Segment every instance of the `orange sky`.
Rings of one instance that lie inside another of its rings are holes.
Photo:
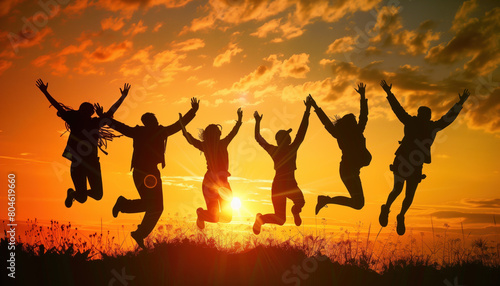
[[[144,112],[154,112],[163,126],[172,123],[190,108],[189,97],[199,97],[201,105],[197,115],[187,128],[193,134],[210,123],[221,123],[225,135],[235,122],[238,106],[244,110],[243,126],[229,147],[231,183],[234,194],[242,200],[242,209],[234,220],[241,221],[272,210],[270,188],[274,173],[272,159],[253,139],[253,111],[263,112],[262,134],[270,143],[279,129],[293,128],[293,137],[300,122],[304,107],[302,100],[311,93],[328,115],[359,114],[359,99],[353,88],[360,81],[366,82],[370,113],[365,135],[373,161],[360,171],[367,205],[360,211],[333,205],[319,213],[333,225],[377,224],[378,213],[392,187],[392,174],[388,169],[403,133],[403,126],[394,116],[378,83],[383,78],[394,85],[393,92],[410,113],[415,113],[419,105],[427,105],[433,109],[433,119],[440,118],[458,99],[458,93],[467,87],[472,94],[456,122],[439,134],[432,148],[434,162],[423,167],[427,178],[419,186],[413,205],[407,215],[407,226],[419,231],[429,229],[431,215],[438,228],[447,223],[458,229],[461,221],[473,233],[499,234],[493,219],[500,207],[499,187],[500,81],[500,10],[496,1],[346,1],[333,4],[323,0],[307,1],[278,0],[274,1],[106,0],[42,1],[56,4],[46,9],[32,1],[7,0],[0,3],[0,84],[2,88],[0,122],[0,173],[7,181],[7,174],[14,172],[17,177],[17,219],[35,218],[77,222],[86,225],[117,224],[136,219],[138,224],[142,215],[122,215],[117,219],[112,218],[111,209],[118,196],[138,198],[129,170],[132,151],[132,139],[119,138],[108,144],[109,155],[100,154],[105,196],[98,202],[91,200],[68,209],[64,205],[66,191],[72,184],[69,173],[69,162],[61,156],[66,140],[64,123],[34,84],[37,77],[49,82],[49,92],[59,101],[76,109],[82,101],[98,102],[107,108],[120,96],[119,89],[126,81],[132,84],[131,93],[114,117],[134,127]],[[338,173],[341,154],[336,142],[324,129],[316,115],[312,112],[308,132],[298,154],[296,178],[307,199],[303,214],[306,224],[314,224],[314,209],[317,195],[347,195]],[[200,183],[206,170],[205,157],[185,141],[181,134],[175,134],[167,141],[166,168],[162,169],[165,213],[194,214],[197,207],[204,206]],[[394,204],[390,219],[394,221],[401,204],[402,196]],[[7,206],[7,191],[4,186],[0,195],[0,205]]]

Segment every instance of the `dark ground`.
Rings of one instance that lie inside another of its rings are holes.
[[[152,250],[115,257],[105,257],[100,260],[87,260],[87,254],[77,254],[48,252],[42,255],[16,251],[16,279],[7,278],[6,260],[8,256],[6,241],[2,239],[0,252],[2,259],[2,285],[169,285],[371,285],[443,285],[447,286],[500,285],[500,267],[493,268],[475,264],[450,267],[439,270],[432,266],[420,266],[399,264],[379,274],[363,267],[333,263],[325,257],[317,257],[307,258],[302,251],[295,249],[285,249],[278,247],[261,247],[237,254],[227,254],[214,248],[203,247],[189,242],[159,244]]]

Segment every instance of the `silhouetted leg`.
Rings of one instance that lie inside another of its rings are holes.
[[[141,199],[136,199],[132,200],[128,199],[123,199],[120,203],[120,207],[119,211],[123,213],[132,213],[145,212],[147,209],[147,193],[143,191],[144,184],[144,180],[147,174],[141,171],[135,170],[133,172],[133,177],[136,188],[138,191]]]
[[[87,174],[85,166],[84,167],[85,161],[79,162],[74,161],[71,165],[71,177],[75,188],[75,192],[73,196],[78,202],[82,203],[86,202],[87,198]]]
[[[301,211],[305,204],[305,202],[303,194],[299,187],[297,187],[291,190],[288,197],[292,200],[294,204],[291,209],[291,211],[294,217],[294,221],[297,226],[301,226],[302,220],[300,216]]]
[[[360,172],[360,168],[354,168],[350,167],[342,161],[340,164],[340,168],[339,170],[341,178],[343,182],[351,196],[352,197],[338,196],[334,197],[329,200],[328,203],[333,204],[337,204],[347,206],[358,210],[363,208],[364,204],[364,198],[362,186],[361,181],[359,176]]]
[[[88,180],[90,187],[86,194],[96,200],[100,200],[102,198],[103,194],[103,187],[101,169],[99,161],[99,158],[96,158],[96,160],[89,164],[88,175]]]
[[[272,197],[272,201],[274,208],[275,213],[273,214],[267,214],[263,215],[260,217],[264,225],[266,223],[282,225],[286,222],[286,198],[285,194],[279,193],[277,194],[273,194]]]
[[[404,216],[410,207],[413,201],[418,185],[420,182],[420,180],[411,178],[407,180],[406,191],[405,198],[403,201],[401,210],[400,215]]]
[[[386,204],[385,204],[388,209],[390,208],[392,204],[395,200],[401,193],[403,189],[404,185],[404,179],[400,177],[396,174],[394,174],[394,184],[393,189],[389,195],[387,200]]]
[[[152,171],[144,176],[145,173],[135,176],[134,174],[134,181],[139,191],[142,202],[138,204],[145,209],[145,214],[141,223],[137,229],[136,234],[140,234],[143,238],[148,236],[154,228],[163,211],[163,199],[161,179],[159,170]],[[152,175],[156,180],[152,179]]]
[[[209,222],[218,222],[220,213],[220,207],[219,203],[220,197],[218,190],[218,186],[211,177],[211,174],[206,173],[204,180],[202,184],[202,188],[205,201],[207,206],[207,210],[200,210],[196,213],[198,213],[198,219]]]

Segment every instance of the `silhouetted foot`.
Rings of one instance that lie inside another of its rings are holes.
[[[205,227],[205,222],[201,219],[200,218],[201,211],[203,211],[203,209],[202,208],[198,208],[197,211],[197,215],[198,217],[196,223],[199,229],[203,230]]]
[[[386,227],[388,223],[389,208],[388,208],[385,204],[381,206],[381,212],[379,216],[379,222],[382,227]]]
[[[130,233],[132,237],[136,242],[142,249],[146,249],[146,246],[144,244],[144,238],[141,236],[135,231]]]
[[[405,228],[405,221],[404,215],[399,214],[397,217],[397,233],[400,235],[404,235],[406,229]]]
[[[296,226],[300,226],[302,222],[302,220],[300,216],[300,210],[296,208],[298,207],[295,205],[294,205],[291,210],[294,218],[294,222]]]
[[[67,197],[65,201],[65,205],[68,209],[69,208],[71,207],[74,200],[74,195],[75,191],[71,188],[70,187],[67,191]]]
[[[121,203],[125,198],[123,196],[119,196],[112,210],[112,214],[115,219],[118,215],[120,211],[120,207]]]
[[[261,231],[261,227],[263,223],[261,218],[262,214],[261,213],[257,213],[255,222],[253,226],[253,230],[254,234],[258,235]]]
[[[327,207],[327,203],[330,198],[331,197],[321,195],[317,197],[317,204],[315,210],[315,212],[316,216],[323,207]]]

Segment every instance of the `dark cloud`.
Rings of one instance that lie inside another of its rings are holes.
[[[474,207],[481,208],[500,208],[500,198],[495,198],[497,199],[465,199],[464,202],[465,203]]]
[[[430,46],[431,42],[439,39],[439,33],[434,33],[432,29],[433,29],[435,25],[433,21],[427,20],[421,23],[417,29],[413,30],[407,30],[403,29],[402,18],[399,13],[400,9],[398,7],[390,6],[385,6],[380,9],[377,16],[377,21],[372,31],[375,36],[369,40],[373,43],[381,43],[383,47],[397,46],[401,46],[406,49],[400,53],[405,54],[416,55],[426,53]]]
[[[483,75],[490,73],[497,68],[500,63],[500,25],[500,8],[498,7],[486,13],[483,18],[472,18],[463,24],[455,27],[457,31],[454,37],[447,43],[442,43],[430,49],[425,58],[428,62],[435,64],[452,64],[468,58],[469,60],[464,66],[464,71],[468,77]]]
[[[439,219],[464,219],[463,223],[472,223],[470,224],[479,223],[494,223],[494,217],[500,215],[500,213],[470,213],[455,211],[438,211],[431,213],[431,217],[432,216]]]

